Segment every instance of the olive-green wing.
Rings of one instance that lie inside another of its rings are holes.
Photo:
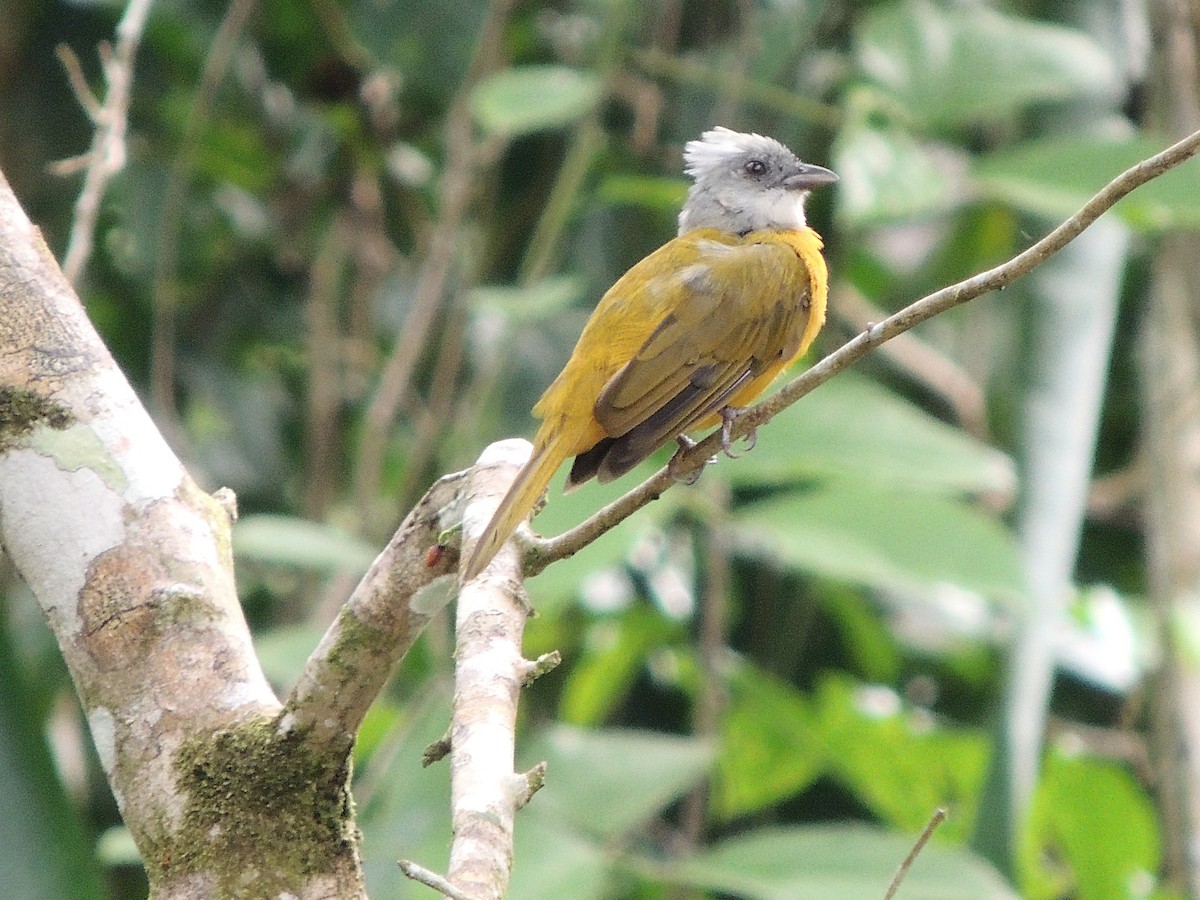
[[[807,319],[805,299],[810,289],[808,272],[796,253],[785,244],[776,242],[733,245],[715,243],[658,289],[667,295],[662,308],[668,311],[633,357],[607,383],[595,405],[594,415],[610,438],[593,455],[594,472],[580,471],[581,480],[595,473],[603,481],[622,474],[670,440],[722,409],[732,394],[764,370],[795,353]]]

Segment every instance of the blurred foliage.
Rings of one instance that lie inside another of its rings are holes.
[[[629,265],[671,236],[682,193],[681,144],[716,123],[771,134],[843,177],[809,204],[832,268],[831,319],[816,351],[828,351],[865,321],[1019,252],[1123,168],[1167,143],[1144,126],[1143,4],[804,0],[563,0],[558,3],[271,0],[257,5],[226,66],[200,87],[226,7],[215,2],[156,4],[137,65],[127,166],[105,196],[94,256],[80,291],[94,320],[202,485],[235,489],[244,515],[235,536],[240,586],[268,674],[283,689],[378,546],[435,476],[467,466],[489,440],[532,432],[528,409],[565,359],[595,299]],[[1021,284],[921,326],[910,354],[882,354],[828,384],[764,428],[752,453],[710,466],[696,488],[678,488],[579,554],[530,581],[529,654],[559,648],[566,662],[524,695],[521,757],[550,760],[548,786],[519,817],[513,898],[878,897],[936,806],[950,814],[912,870],[901,897],[1166,897],[1138,686],[1146,658],[1140,532],[1125,508],[1087,519],[1079,617],[1068,624],[1052,708],[1056,729],[1014,859],[982,860],[968,845],[975,826],[1001,817],[983,791],[1005,679],[1004,646],[1029,601],[1015,521],[1036,298]],[[0,879],[26,896],[137,897],[145,890],[33,604],[6,573],[12,663],[1,666],[0,794],[10,831]],[[426,896],[398,875],[397,856],[439,868],[449,839],[447,766],[420,769],[420,750],[446,727],[452,637],[440,617],[372,711],[357,748],[355,788],[372,897]],[[77,181],[49,174],[47,164],[84,151],[89,127],[52,55],[56,43],[71,45],[99,88],[96,44],[110,37],[119,3],[7,0],[0,32],[0,166],[56,251],[64,249]],[[1138,236],[1116,261],[1122,304],[1095,454],[1109,475],[1132,465],[1138,417],[1130,356],[1155,238],[1200,221],[1200,167],[1191,164],[1129,197],[1116,213]],[[558,533],[637,482],[552,493],[535,527]],[[44,763],[43,732],[53,744],[57,779]]]

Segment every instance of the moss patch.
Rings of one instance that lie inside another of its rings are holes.
[[[0,453],[8,451],[30,433],[37,424],[44,424],[56,430],[64,430],[73,424],[74,418],[66,406],[30,390],[18,388],[11,385],[0,385]]]
[[[216,879],[220,896],[266,897],[297,890],[309,876],[345,870],[345,857],[357,855],[348,789],[348,762],[331,767],[325,759],[313,756],[298,735],[280,739],[274,721],[258,719],[217,735],[198,738],[182,747],[176,762],[180,786],[187,796],[183,825],[145,861],[153,885],[198,872]]]

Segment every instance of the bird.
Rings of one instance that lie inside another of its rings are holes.
[[[806,351],[824,323],[828,280],[821,237],[806,224],[805,201],[811,190],[839,180],[832,170],[800,160],[785,144],[767,136],[717,126],[684,145],[684,170],[692,181],[678,219],[678,235],[631,267],[599,300],[565,366],[532,409],[541,422],[532,453],[459,569],[463,583],[476,578],[539,501],[555,471],[574,456],[566,484],[567,492],[594,477],[602,484],[623,475],[672,439],[687,447],[686,432],[721,425],[723,447],[728,454],[731,423],[790,364]]]

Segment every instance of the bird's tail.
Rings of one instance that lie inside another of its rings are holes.
[[[530,459],[518,474],[476,543],[470,555],[460,567],[462,581],[467,582],[476,577],[491,560],[502,545],[528,515],[548,485],[553,475],[566,458],[558,448],[559,440],[553,439],[546,445],[537,444]]]

